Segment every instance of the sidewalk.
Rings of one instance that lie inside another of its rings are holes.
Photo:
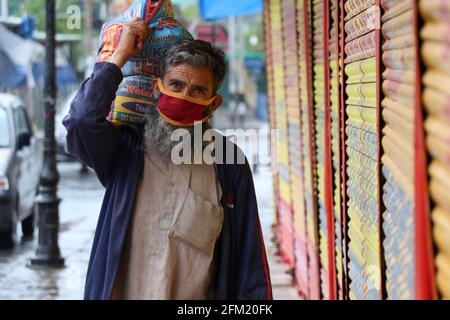
[[[266,241],[267,256],[271,273],[271,277],[273,292],[273,296],[274,300],[302,300],[298,294],[296,289],[293,284],[293,280],[291,275],[287,273],[288,269],[280,260],[276,253],[276,248],[273,242],[269,241],[269,242]],[[265,235],[266,239],[269,238]]]
[[[261,168],[258,174],[254,176],[254,181],[263,233],[271,277],[273,293],[273,298],[276,300],[299,300],[300,298],[295,287],[294,288],[292,276],[288,272],[286,265],[281,262],[280,258],[276,255],[277,251],[276,243],[272,241],[274,236],[272,228],[273,220],[273,202],[272,177],[269,168]]]

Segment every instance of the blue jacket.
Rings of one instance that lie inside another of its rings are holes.
[[[141,129],[130,126],[119,129],[105,119],[108,113],[118,87],[123,77],[121,70],[114,64],[104,62],[96,64],[92,75],[83,83],[71,105],[70,111],[63,121],[67,131],[67,144],[69,152],[94,169],[100,181],[106,189],[93,244],[87,275],[85,289],[85,299],[110,299],[121,256],[123,246],[135,199],[137,184],[142,173],[144,159],[143,148],[143,133]],[[269,271],[261,229],[251,170],[246,160],[246,164],[216,164],[223,195],[221,202],[224,209],[224,220],[222,230],[215,248],[215,273],[209,290],[211,299],[272,299],[272,294]]]

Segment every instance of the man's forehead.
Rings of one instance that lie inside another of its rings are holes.
[[[209,69],[200,67],[194,67],[190,65],[186,64],[180,64],[178,65],[169,67],[166,71],[164,75],[164,80],[170,80],[174,79],[189,83],[195,82],[195,84],[206,86],[212,85],[213,78],[212,73]]]

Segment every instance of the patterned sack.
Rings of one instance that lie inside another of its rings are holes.
[[[153,94],[152,80],[159,75],[160,63],[167,49],[173,44],[184,39],[193,39],[187,30],[174,19],[173,7],[170,0],[137,0],[121,15],[116,19],[104,25],[100,37],[100,46],[98,54],[98,62],[108,61],[117,47],[124,24],[132,21],[136,18],[141,18],[151,27],[151,34],[143,43],[143,48],[140,53],[128,61],[122,69],[124,78],[118,89],[116,99],[113,103],[108,119],[117,125],[130,124],[142,124],[146,123],[145,114],[150,108],[154,108],[157,102]]]

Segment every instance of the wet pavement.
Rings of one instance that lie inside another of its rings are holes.
[[[93,173],[84,174],[80,173],[80,163],[59,163],[58,168],[60,175],[60,181],[58,195],[62,200],[59,207],[60,217],[60,231],[59,242],[61,253],[65,260],[65,267],[60,269],[30,269],[27,265],[29,259],[33,257],[37,243],[37,232],[33,241],[18,241],[14,249],[7,251],[0,251],[0,299],[81,299],[83,295],[84,282],[94,233],[104,191],[102,187]]]

